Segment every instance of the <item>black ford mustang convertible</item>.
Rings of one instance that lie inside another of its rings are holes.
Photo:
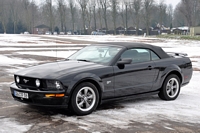
[[[11,93],[15,100],[29,104],[41,106],[68,107],[78,115],[87,115],[94,111],[98,106],[104,102],[112,100],[118,100],[126,98],[134,98],[149,95],[158,94],[161,99],[166,100],[175,100],[178,96],[180,92],[180,88],[185,85],[188,84],[192,76],[192,64],[189,58],[185,54],[173,53],[166,53],[159,47],[146,44],[118,42],[119,43],[114,43],[96,44],[85,47],[71,56],[67,59],[59,62],[45,64],[28,68],[20,71],[15,74],[14,77],[15,82],[10,85]]]

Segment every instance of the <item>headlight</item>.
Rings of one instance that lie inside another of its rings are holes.
[[[46,81],[47,85],[47,88],[52,89],[62,90],[63,88],[63,84],[62,86],[61,82],[52,80],[48,80]]]
[[[16,76],[16,82],[19,83],[20,81],[20,80],[19,76]]]
[[[40,80],[38,79],[37,78],[35,82],[37,87],[40,87]]]
[[[56,89],[60,90],[63,89],[61,83],[59,81],[55,81]]]

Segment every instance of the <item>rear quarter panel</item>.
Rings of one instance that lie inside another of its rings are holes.
[[[192,74],[192,64],[189,58],[187,57],[180,57],[178,58],[171,58],[163,59],[155,61],[155,69],[157,70],[156,73],[157,78],[156,79],[152,88],[152,92],[153,91],[157,90],[161,88],[166,77],[171,73],[175,73],[179,74],[182,86],[183,85],[187,83],[191,80]]]

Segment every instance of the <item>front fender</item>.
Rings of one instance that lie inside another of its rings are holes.
[[[67,93],[70,94],[71,94],[76,86],[82,82],[89,80],[94,82],[98,84],[100,91],[103,92],[104,90],[104,88],[103,83],[101,78],[96,75],[92,73],[81,73],[77,75],[71,80],[71,82],[69,86],[68,85]]]

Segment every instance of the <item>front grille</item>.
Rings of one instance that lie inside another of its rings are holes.
[[[15,82],[20,89],[24,89],[37,90],[42,90],[40,89],[44,87],[43,80],[39,79],[41,84],[40,83],[40,87],[37,87],[35,82],[36,80],[36,78],[25,77],[23,76],[18,76],[20,80],[19,84],[18,82],[17,84],[16,77],[17,77],[15,74],[14,78],[15,76]]]

